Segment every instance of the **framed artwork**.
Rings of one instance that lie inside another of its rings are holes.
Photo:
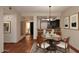
[[[65,17],[64,20],[64,28],[69,28],[69,17]]]
[[[3,27],[4,25],[4,33],[10,33],[11,31],[11,22],[9,21],[5,22],[4,21]]]
[[[70,29],[78,29],[78,14],[78,13],[71,16],[70,17]]]

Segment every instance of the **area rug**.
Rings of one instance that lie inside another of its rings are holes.
[[[44,49],[37,47],[36,42],[34,42],[31,50],[31,53],[62,53],[59,51],[54,52],[56,51],[45,51]]]

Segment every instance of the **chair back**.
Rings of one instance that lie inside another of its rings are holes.
[[[64,37],[65,47],[66,48],[70,47],[69,46],[69,38],[71,37],[66,37],[65,39]]]
[[[46,34],[46,30],[44,28],[43,33],[44,36]]]
[[[69,38],[71,37],[68,37],[63,39],[65,43],[69,43]]]
[[[63,48],[65,51],[65,52],[69,52],[69,41],[70,37],[65,37],[64,39],[63,37],[63,41],[62,39],[58,45],[57,43],[57,47]]]
[[[43,41],[43,37],[40,35],[38,35],[37,38],[37,45],[38,43],[40,47],[41,45],[41,44]]]

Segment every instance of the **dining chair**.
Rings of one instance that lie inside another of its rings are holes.
[[[57,50],[61,51],[61,52],[65,52],[65,53],[69,52],[69,37],[62,39],[57,45],[56,43]],[[59,49],[58,50],[58,48],[59,48]],[[64,50],[65,51],[63,51],[63,50]]]
[[[51,45],[49,44],[45,41],[44,42],[44,38],[42,36],[38,36],[37,45],[37,47],[43,49],[45,51],[47,50],[45,49]]]
[[[43,36],[45,36],[46,32],[45,28],[43,31]]]

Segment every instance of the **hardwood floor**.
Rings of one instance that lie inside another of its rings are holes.
[[[4,46],[4,51],[5,49],[4,53],[8,53],[6,52],[11,53],[27,53],[28,52],[29,53],[32,47],[33,40],[32,39],[29,34],[28,36],[27,34],[26,38],[23,39],[17,43],[5,43]]]

